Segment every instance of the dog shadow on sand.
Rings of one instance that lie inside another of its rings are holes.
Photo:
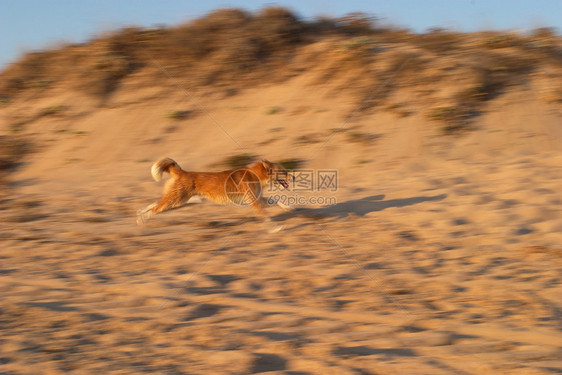
[[[359,199],[346,201],[329,206],[314,208],[295,208],[294,210],[271,217],[273,221],[283,221],[295,217],[307,217],[316,219],[327,218],[343,218],[352,214],[362,216],[372,212],[381,211],[388,208],[409,206],[432,201],[439,201],[444,199],[448,196],[444,194],[432,196],[420,196],[401,199],[396,199],[384,200],[385,195],[375,195],[366,197]]]

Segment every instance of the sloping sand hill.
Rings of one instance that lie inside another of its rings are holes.
[[[562,369],[561,301],[562,291],[562,147],[560,58],[520,47],[534,41],[542,48],[560,48],[558,37],[473,34],[411,36],[429,43],[389,34],[331,34],[297,44],[287,67],[274,65],[271,76],[238,81],[226,78],[207,84],[196,83],[162,55],[154,55],[101,96],[76,85],[84,65],[66,66],[68,79],[42,87],[5,88],[0,109],[5,174],[0,211],[0,289],[0,372],[8,374],[108,373],[225,374],[267,373],[318,374],[552,374]],[[162,186],[149,176],[153,161],[167,155],[187,170],[202,171],[228,169],[228,158],[247,154],[292,164],[304,171],[337,170],[337,191],[298,192],[307,201],[290,212],[269,208],[273,223],[263,224],[248,207],[222,206],[203,201],[160,215],[137,227],[135,212],[160,197]],[[105,44],[104,38],[62,51],[59,57]],[[482,52],[496,68],[477,70]],[[460,49],[445,48],[450,39],[462,44]],[[272,225],[285,225],[285,230],[271,235]],[[12,79],[16,68],[10,67],[2,78]],[[335,205],[313,204],[319,197]],[[531,63],[528,71],[512,61]]]

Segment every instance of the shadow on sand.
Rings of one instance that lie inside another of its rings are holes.
[[[445,194],[431,196],[422,196],[400,199],[383,200],[385,196],[381,195],[370,196],[356,200],[352,200],[325,207],[315,208],[298,208],[292,211],[283,213],[271,218],[276,221],[282,221],[294,217],[300,217],[325,218],[332,217],[343,218],[351,214],[363,216],[369,213],[383,210],[388,208],[408,206],[430,201],[437,201],[445,199],[448,196]]]

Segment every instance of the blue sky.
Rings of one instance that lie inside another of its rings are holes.
[[[0,0],[0,69],[17,59],[23,52],[53,47],[62,42],[83,42],[98,33],[129,25],[152,26],[159,24],[171,25],[203,15],[209,11],[221,7],[239,7],[254,11],[268,5],[279,5],[289,7],[302,17],[309,18],[319,15],[337,16],[356,11],[371,13],[390,23],[406,27],[419,32],[435,26],[451,28],[462,31],[472,31],[482,29],[530,29],[547,26],[562,30],[562,0],[365,0],[325,1],[316,0],[258,1],[248,0],[244,1],[132,0]]]

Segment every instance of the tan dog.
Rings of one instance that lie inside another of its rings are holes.
[[[233,203],[240,205],[250,205],[260,217],[265,217],[263,212],[264,200],[261,196],[264,187],[270,183],[277,183],[288,189],[287,179],[292,178],[283,167],[265,160],[251,164],[246,167],[218,172],[190,172],[182,170],[176,162],[169,158],[163,158],[154,163],[151,170],[152,176],[156,181],[160,181],[164,172],[169,173],[171,177],[165,184],[163,197],[158,201],[137,212],[137,224],[144,224],[151,216],[171,209],[180,207],[187,203],[193,196],[199,196],[223,204]],[[291,209],[280,202],[276,204],[285,209]]]

